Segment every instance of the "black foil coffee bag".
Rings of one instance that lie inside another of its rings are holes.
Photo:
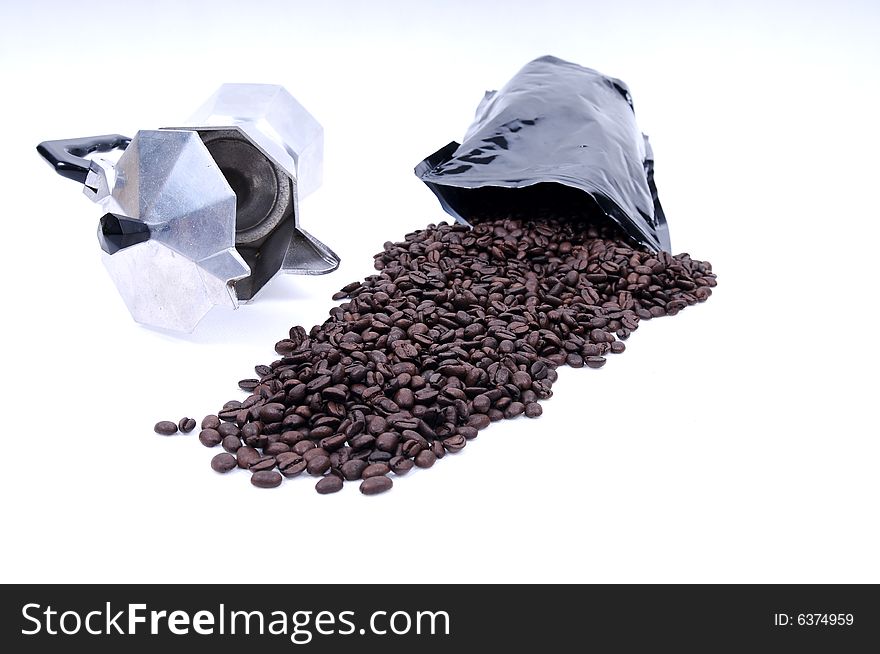
[[[414,172],[436,194],[446,212],[466,223],[483,213],[509,207],[533,206],[552,211],[591,204],[617,223],[635,242],[654,250],[670,250],[669,233],[653,179],[653,154],[647,139],[636,124],[630,93],[625,83],[588,68],[547,55],[528,63],[500,90],[486,93],[461,144],[452,142],[418,164]]]

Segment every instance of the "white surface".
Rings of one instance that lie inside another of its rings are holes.
[[[14,3],[0,3],[0,114],[4,131],[0,161],[6,294],[3,325],[4,460],[0,581],[287,581],[879,582],[877,376],[878,84],[880,9],[873,2],[634,3],[586,2],[424,3],[150,2]],[[252,488],[245,473],[217,476],[195,435],[162,439],[150,430],[155,420],[208,413],[239,394],[235,382],[274,357],[273,345],[294,322],[309,326],[324,319],[334,290],[369,273],[381,243],[444,217],[437,203],[410,171],[421,158],[463,134],[484,91],[501,85],[531,58],[549,53],[599,69],[630,84],[641,128],[650,134],[657,159],[657,179],[675,250],[713,261],[720,278],[716,293],[707,304],[643,326],[603,370],[563,370],[542,419],[493,425],[462,453],[396,481],[392,493],[365,499],[353,483],[335,496],[319,497],[309,479],[294,480],[271,492]],[[191,338],[167,335],[135,326],[102,267],[95,232],[99,213],[75,184],[54,175],[33,150],[40,140],[152,128],[182,121],[225,80],[282,83],[325,125],[325,185],[303,203],[303,225],[343,256],[341,271],[323,278],[280,277],[238,313],[216,308]],[[254,577],[227,564],[237,556],[249,561],[293,556],[300,563]],[[354,552],[401,553],[408,563],[392,570]]]

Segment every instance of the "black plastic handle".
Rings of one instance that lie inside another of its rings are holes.
[[[37,151],[54,169],[59,175],[81,183],[85,183],[90,167],[90,161],[83,157],[93,152],[107,152],[117,149],[124,149],[130,144],[131,138],[116,134],[70,139],[44,141],[37,146]]]

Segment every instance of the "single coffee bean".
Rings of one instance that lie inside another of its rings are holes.
[[[176,434],[178,430],[178,425],[175,423],[167,420],[158,422],[154,427],[154,431],[158,434],[167,436],[171,435]]]
[[[307,463],[300,455],[291,452],[281,454],[276,457],[276,463],[282,475],[289,478],[294,477],[302,473],[307,468]]]
[[[298,454],[302,455],[310,450],[314,449],[318,446],[314,442],[307,440],[300,440],[292,447],[292,451]]]
[[[240,436],[240,431],[239,427],[231,423],[222,423],[215,429],[219,434],[224,437],[229,436]]]
[[[330,462],[329,457],[322,455],[313,458],[307,462],[307,472],[312,475],[316,476],[320,476],[327,472],[330,468]]]
[[[322,448],[318,447],[307,450],[302,455],[303,459],[307,462],[309,462],[315,458],[320,457],[327,457],[329,460],[329,453]]]
[[[383,476],[376,476],[363,480],[360,486],[360,492],[365,495],[374,495],[382,493],[388,490],[393,486],[393,482],[389,477]]]
[[[255,472],[266,470],[270,470],[276,467],[276,460],[274,456],[264,455],[251,462],[249,469],[250,471]]]
[[[320,479],[315,486],[316,491],[320,494],[329,494],[337,492],[341,490],[343,486],[343,480],[336,475],[330,474]]]
[[[539,403],[535,402],[531,402],[525,405],[525,415],[530,418],[536,418],[540,416],[543,411],[542,407]]]
[[[341,465],[341,471],[345,480],[352,481],[360,479],[364,470],[368,465],[366,461],[358,460],[351,460]]]
[[[272,470],[262,470],[254,473],[251,477],[251,482],[255,487],[262,488],[274,488],[279,486],[282,482],[282,477],[279,472]]]
[[[268,455],[275,456],[283,453],[290,452],[290,447],[284,443],[279,441],[275,441],[277,442],[269,443],[264,449],[264,453]]]
[[[433,466],[437,458],[433,451],[429,449],[425,449],[418,453],[414,460],[415,466],[422,468],[429,468]]]
[[[448,452],[457,452],[463,450],[467,443],[467,440],[465,436],[459,433],[442,440],[442,445]]]
[[[214,429],[218,429],[221,423],[219,418],[215,415],[208,415],[203,418],[201,425],[201,429],[207,429],[209,428]]]
[[[413,460],[402,456],[393,457],[389,462],[389,466],[392,472],[399,476],[403,475],[410,471],[414,466]]]
[[[259,412],[259,417],[261,421],[267,424],[281,421],[284,416],[284,409],[283,405],[273,404],[264,405]]]
[[[390,467],[387,463],[381,462],[379,463],[373,463],[367,466],[362,472],[361,477],[364,479],[371,477],[388,474],[390,471]]]
[[[218,445],[222,442],[223,438],[220,433],[220,432],[214,429],[203,429],[199,434],[199,441],[206,447],[214,447]]]
[[[221,473],[228,472],[237,466],[237,462],[236,457],[231,454],[224,452],[214,456],[211,461],[211,466],[214,471]]]
[[[261,458],[259,452],[255,449],[249,446],[245,446],[239,448],[236,452],[236,458],[239,467],[243,469],[249,469],[252,463]]]
[[[516,417],[520,415],[524,412],[525,406],[520,402],[511,402],[504,411],[504,417],[510,419]]]
[[[593,357],[588,357],[586,360],[586,365],[591,368],[598,369],[605,365],[606,361],[605,357],[595,356]]]
[[[196,426],[196,422],[193,418],[185,417],[180,419],[178,423],[178,428],[180,432],[185,433],[191,433]]]
[[[491,419],[488,415],[478,414],[472,414],[469,418],[467,424],[473,428],[477,430],[483,429],[487,427],[491,423]]]
[[[492,407],[492,402],[487,395],[481,394],[474,398],[472,403],[473,409],[476,413],[484,414]]]
[[[393,452],[395,451],[400,440],[399,436],[393,432],[384,432],[375,439],[375,445],[378,450],[389,452]]]
[[[236,436],[227,436],[221,441],[221,445],[226,452],[230,453],[235,454],[242,444],[240,438]]]

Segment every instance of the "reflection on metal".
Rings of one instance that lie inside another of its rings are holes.
[[[236,196],[217,168],[197,133],[189,131],[142,130],[137,133],[115,166],[115,181],[109,193],[98,200],[105,210],[116,217],[144,223],[149,229],[149,239],[103,255],[104,263],[134,319],[145,324],[180,331],[191,331],[202,317],[216,304],[237,307],[237,297],[231,285],[250,275],[250,269],[235,248],[235,214]],[[102,230],[108,222],[102,219]]]
[[[41,143],[37,150],[61,175],[83,182],[85,195],[105,209],[97,230],[105,265],[134,319],[144,324],[177,331],[191,331],[214,305],[237,307],[239,300],[250,300],[279,270],[301,274],[323,274],[337,269],[340,260],[329,248],[300,228],[298,201],[322,183],[323,131],[319,123],[281,86],[253,84],[225,84],[182,127],[139,131],[131,141],[118,135]],[[126,148],[116,164],[104,159],[84,159],[88,153]]]

